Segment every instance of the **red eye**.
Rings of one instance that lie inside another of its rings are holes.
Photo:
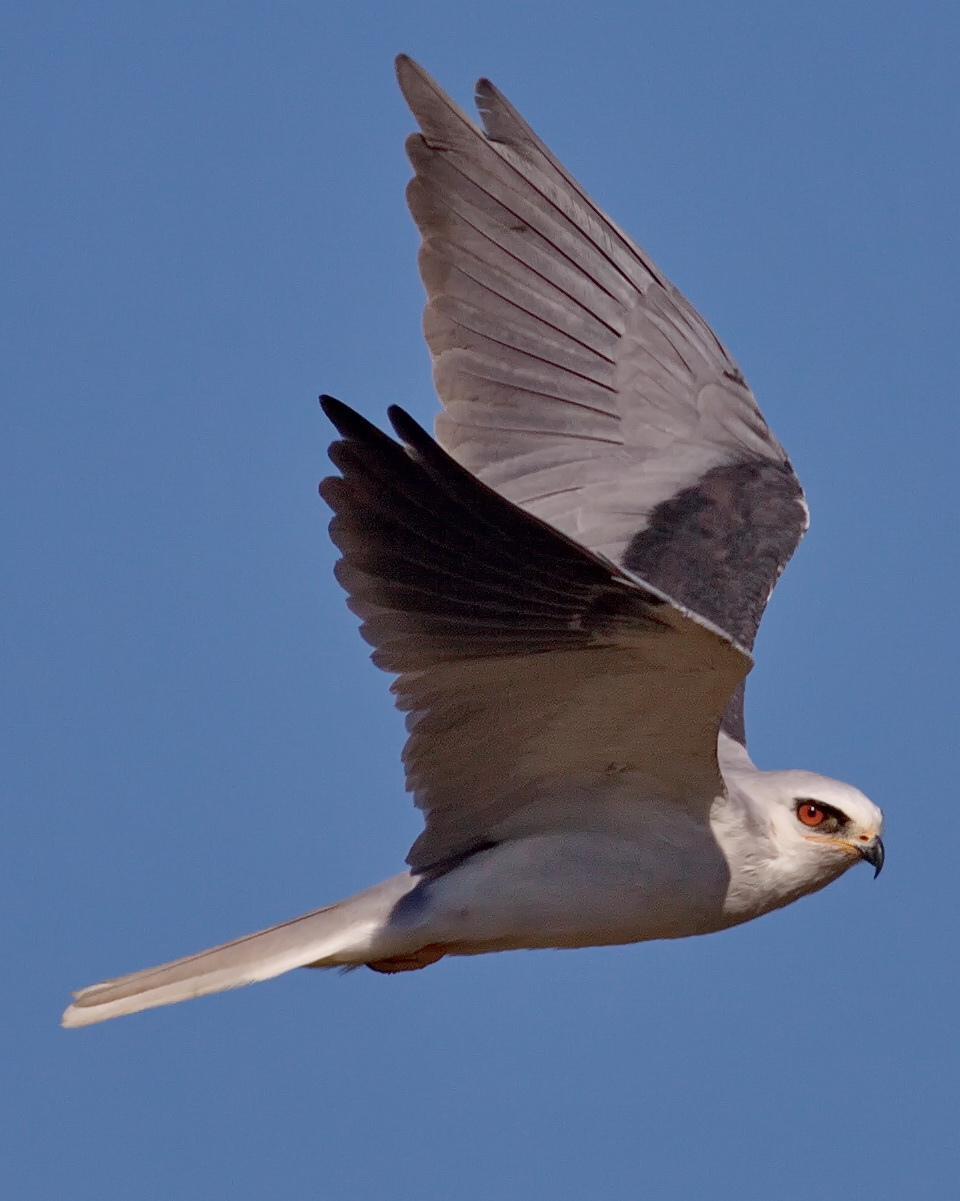
[[[821,825],[826,819],[826,812],[819,806],[811,802],[803,802],[798,807],[797,812],[797,816],[801,823],[810,827],[815,827]]]

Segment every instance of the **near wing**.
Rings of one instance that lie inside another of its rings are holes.
[[[454,461],[400,408],[389,413],[403,447],[340,402],[324,397],[324,409],[343,437],[329,451],[342,476],[324,479],[320,492],[334,510],[330,536],[343,553],[336,570],[378,666],[399,676],[393,687],[399,708],[408,711],[407,782],[427,822],[407,861],[418,871],[437,869],[510,833],[583,823],[590,790],[628,770],[643,778],[645,791],[666,799],[713,798],[722,787],[716,761],[716,737],[725,705],[752,662],[724,633],[494,492]]]
[[[428,295],[424,323],[443,411],[435,424],[440,444],[489,485],[584,545],[623,565],[751,648],[768,596],[806,528],[808,512],[788,458],[766,424],[738,367],[706,323],[637,246],[591,201],[504,97],[485,79],[475,93],[484,129],[478,128],[415,62],[402,55],[397,62],[399,84],[423,132],[408,138],[407,149],[416,173],[408,189],[409,206],[423,237],[419,266]],[[736,695],[724,720],[726,731],[743,741],[742,696]]]

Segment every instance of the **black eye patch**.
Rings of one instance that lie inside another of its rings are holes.
[[[823,834],[835,834],[843,831],[849,824],[849,818],[839,810],[834,807],[812,798],[802,798],[795,798],[795,811],[799,820],[809,828]],[[810,819],[814,812],[818,815],[822,815],[815,821]]]

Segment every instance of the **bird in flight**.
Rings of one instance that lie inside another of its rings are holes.
[[[407,714],[406,783],[426,821],[406,860],[410,869],[343,901],[198,954],[82,989],[64,1014],[64,1025],[79,1026],[277,976],[296,967],[368,967],[387,973],[423,968],[445,956],[529,948],[571,948],[700,935],[738,925],[820,889],[860,861],[883,866],[882,812],[855,787],[806,770],[758,771],[744,746],[743,687],[762,610],[809,521],[800,484],[736,363],[705,322],[636,244],[598,208],[498,90],[484,78],[476,85],[479,127],[409,57],[398,58],[400,88],[421,128],[406,144],[414,170],[407,201],[422,236],[419,264],[428,299],[423,320],[442,408],[433,438],[399,407],[389,409],[393,438],[331,396],[320,399],[339,436],[329,451],[337,473],[320,490],[332,510],[331,537],[342,553],[336,571],[377,665],[393,675],[396,705]]]

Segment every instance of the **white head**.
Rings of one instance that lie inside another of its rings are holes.
[[[770,830],[777,850],[772,863],[788,888],[793,880],[798,895],[819,889],[861,860],[869,863],[878,875],[883,864],[884,850],[882,841],[883,817],[881,810],[862,793],[851,785],[807,771],[788,770],[756,773],[749,785],[750,800],[759,806],[770,824]]]

